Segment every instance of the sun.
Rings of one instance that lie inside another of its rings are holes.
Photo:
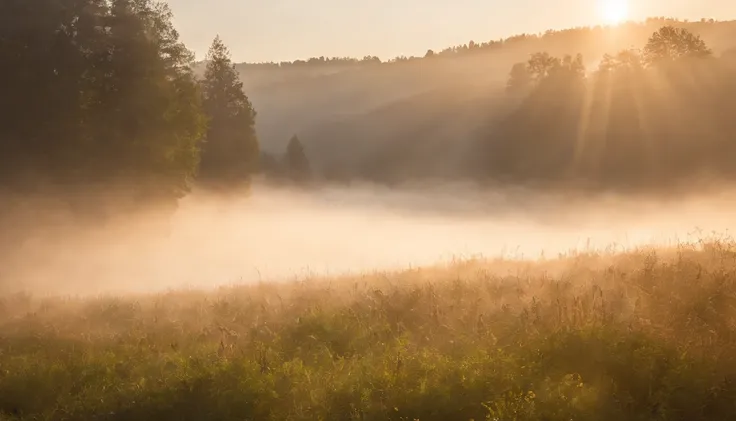
[[[618,24],[624,22],[628,18],[629,8],[628,0],[600,0],[600,10],[603,18],[610,24]]]

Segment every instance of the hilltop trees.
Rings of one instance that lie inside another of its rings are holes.
[[[567,55],[562,58],[555,57],[546,52],[534,53],[526,63],[518,63],[513,66],[509,74],[506,89],[508,93],[513,94],[528,93],[532,87],[538,87],[544,83],[552,82],[556,84],[567,81],[582,80],[585,75],[585,67],[583,63],[583,57],[579,54],[574,57]]]
[[[624,50],[615,55],[605,54],[600,63],[598,71],[603,73],[634,72],[639,71],[643,69],[644,65],[641,55],[636,50]]]
[[[649,66],[664,62],[668,62],[684,58],[702,58],[711,56],[712,52],[700,37],[683,28],[676,28],[672,26],[665,26],[651,36],[644,48],[644,62]]]
[[[531,89],[519,104],[510,104],[509,116],[494,127],[493,138],[486,143],[482,166],[489,177],[518,182],[556,182],[564,180],[613,187],[639,188],[649,183],[669,183],[668,187],[705,173],[728,177],[735,175],[731,163],[736,156],[736,126],[728,110],[736,109],[736,75],[726,56],[721,60],[702,60],[712,57],[711,49],[697,36],[684,29],[665,26],[652,35],[642,51],[628,50],[603,57],[596,71],[587,75],[581,55],[558,58],[545,53],[532,54],[528,62],[515,65],[510,72],[507,88],[513,91],[531,80]]]
[[[223,185],[235,185],[247,180],[257,169],[259,154],[259,146],[255,130],[255,122],[256,112],[243,90],[243,85],[231,60],[229,51],[218,36],[214,41],[207,56],[207,65],[202,86],[204,108],[209,119],[209,127],[202,153],[201,176],[205,182]]]

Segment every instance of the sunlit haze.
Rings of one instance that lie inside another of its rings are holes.
[[[601,3],[601,12],[603,17],[608,23],[615,24],[621,23],[627,19],[629,11],[629,0],[599,0]]]
[[[0,421],[304,420],[510,420],[519,421],[736,420],[736,23],[735,0],[0,0],[0,375]]]
[[[202,59],[213,38],[219,33],[229,46],[236,61],[283,61],[322,56],[331,57],[375,55],[385,59],[401,55],[422,55],[430,48],[437,49],[468,42],[497,39],[520,33],[536,33],[551,29],[617,23],[622,20],[640,20],[653,16],[664,16],[685,19],[713,18],[722,20],[736,18],[736,2],[729,0],[636,0],[625,4],[627,0],[520,0],[516,1],[472,0],[394,0],[362,1],[316,0],[308,2],[293,0],[258,0],[254,1],[226,0],[203,2],[192,0],[169,0],[182,40]]]
[[[68,235],[47,235],[28,240],[0,271],[19,281],[5,288],[25,290],[41,295],[62,293],[87,294],[175,289],[186,287],[202,288],[262,281],[294,280],[312,276],[355,274],[447,263],[455,259],[507,257],[517,259],[553,258],[572,251],[621,251],[652,244],[666,245],[695,239],[715,232],[726,236],[732,226],[727,209],[732,208],[734,194],[711,195],[707,193],[679,199],[676,205],[655,200],[629,200],[612,196],[577,200],[558,194],[528,196],[523,190],[482,191],[471,185],[450,185],[427,188],[393,189],[367,185],[344,188],[326,188],[312,194],[257,186],[249,200],[228,200],[196,193],[182,201],[176,215],[171,219],[170,234],[162,237],[135,223],[152,215],[128,216],[113,229]],[[42,260],[44,265],[30,264]]]

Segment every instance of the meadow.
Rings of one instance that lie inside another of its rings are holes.
[[[582,252],[539,261],[466,260],[442,266],[338,278],[316,278],[222,288],[210,291],[181,290],[158,294],[79,298],[38,298],[23,294],[3,297],[0,306],[0,420],[422,420],[568,421],[573,420],[736,420],[736,243],[729,239],[715,238],[664,249],[641,249],[623,252]]]

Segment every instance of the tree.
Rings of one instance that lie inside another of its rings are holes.
[[[287,146],[286,154],[285,158],[288,175],[293,181],[300,182],[307,182],[311,177],[311,170],[310,165],[302,144],[295,134],[290,140]]]
[[[506,89],[509,94],[515,95],[527,93],[533,82],[532,74],[531,74],[527,63],[517,63],[512,67],[507,84]]]
[[[534,80],[538,82],[550,75],[553,70],[561,65],[560,59],[552,56],[545,52],[541,52],[533,54],[527,64],[528,70]]]
[[[147,187],[141,194],[145,197],[164,195],[183,196],[188,190],[191,179],[195,176],[199,162],[199,146],[204,135],[205,121],[201,104],[201,95],[191,70],[193,55],[178,40],[178,34],[171,24],[172,14],[167,5],[147,0],[112,0],[111,13],[106,22],[110,36],[106,46],[112,53],[103,50],[87,71],[93,75],[94,81],[100,84],[95,106],[90,108],[93,117],[99,124],[94,135],[105,149],[111,149],[97,172],[104,172],[112,160],[121,162],[123,166],[120,171],[140,180]]]
[[[218,35],[213,42],[206,59],[207,63],[202,87],[204,108],[209,119],[209,126],[202,156],[201,175],[205,181],[226,185],[234,185],[247,180],[257,169],[259,154],[259,145],[255,129],[256,112],[243,90],[243,85],[232,61],[227,48]]]
[[[48,186],[81,187],[93,184],[109,186],[123,184],[133,196],[148,202],[151,197],[172,199],[185,194],[196,171],[199,157],[198,145],[204,134],[204,123],[197,84],[190,70],[193,56],[180,41],[171,23],[171,13],[167,6],[150,0],[25,1],[21,0],[4,0],[0,4],[0,77],[6,87],[0,97],[0,166],[3,170],[0,184],[29,187]],[[100,200],[89,191],[85,196],[90,201]]]
[[[676,28],[672,26],[664,26],[650,37],[644,49],[644,62],[649,66],[664,62],[673,61],[684,58],[703,58],[712,56],[712,52],[700,37],[683,28]]]
[[[623,71],[640,71],[643,67],[643,61],[641,56],[638,51],[632,50],[624,50],[615,55],[605,54],[599,65],[599,72],[605,73]]]
[[[568,55],[564,56],[562,60],[557,61],[556,65],[551,68],[551,75],[559,77],[560,76],[570,79],[580,81],[585,78],[586,70],[584,63],[583,56],[579,53],[575,57]]]

